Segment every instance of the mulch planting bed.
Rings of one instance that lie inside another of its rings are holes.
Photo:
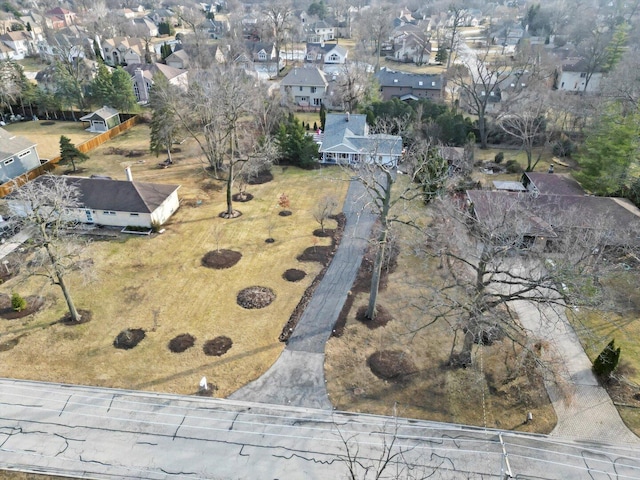
[[[292,216],[292,212],[289,210],[281,210],[278,215],[282,217]]]
[[[385,350],[381,351],[377,351],[367,358],[367,364],[373,373],[379,378],[389,381],[403,381],[408,376],[417,372],[417,368],[411,359],[405,352],[398,350]]]
[[[388,323],[393,320],[392,316],[382,305],[376,304],[376,314],[374,319],[370,319],[366,316],[366,312],[368,308],[366,305],[361,306],[358,310],[356,314],[356,320],[357,320],[365,325],[370,329],[374,329],[385,326]]]
[[[221,249],[208,252],[204,255],[201,261],[202,265],[209,268],[218,269],[224,269],[232,267],[241,259],[242,255],[240,252],[225,249]]]
[[[168,346],[169,350],[174,353],[181,353],[192,347],[195,343],[196,338],[186,332],[185,334],[181,334],[175,337],[169,341]]]
[[[265,171],[258,174],[258,175],[247,182],[250,185],[255,185],[267,183],[273,180],[273,174],[269,171]]]
[[[232,195],[232,199],[233,201],[242,203],[243,202],[247,202],[251,201],[254,197],[252,194],[248,193],[240,194],[242,193],[237,193]]]
[[[317,229],[313,231],[313,235],[320,238],[333,237],[334,233],[335,235],[335,230],[333,229],[324,229],[324,231],[321,229]]]
[[[80,316],[80,321],[74,321],[71,316],[70,313],[66,313],[58,322],[62,324],[68,326],[75,326],[87,323],[92,320],[92,312],[88,310],[78,309],[77,311]]]
[[[241,290],[237,295],[237,304],[246,309],[257,309],[264,308],[271,304],[276,297],[275,291],[267,287],[257,286],[253,286]]]
[[[215,338],[207,341],[206,341],[203,347],[203,351],[206,355],[213,356],[222,356],[231,348],[233,344],[232,340],[228,337],[224,336],[219,336]]]
[[[288,281],[291,282],[296,282],[301,280],[305,278],[306,274],[307,273],[302,270],[296,269],[287,269],[283,274],[283,278]]]
[[[297,257],[297,260],[304,262],[318,262],[326,266],[328,265],[332,257],[335,250],[334,246],[313,246],[305,249],[302,254]]]
[[[44,305],[45,301],[43,297],[37,296],[29,296],[24,298],[27,304],[26,308],[20,311],[15,311],[11,305],[11,296],[4,294],[0,294],[0,317],[7,320],[19,319],[38,312]]]
[[[113,345],[116,348],[127,350],[131,349],[135,347],[145,338],[146,334],[143,329],[126,329],[121,331],[114,340]]]

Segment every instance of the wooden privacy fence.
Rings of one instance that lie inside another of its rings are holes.
[[[0,199],[9,194],[14,187],[22,185],[29,181],[34,179],[43,174],[54,169],[61,159],[60,155],[39,166],[1,185],[0,186]],[[76,146],[81,152],[86,153],[94,149],[123,132],[131,128],[140,121],[140,117],[136,115],[105,132]]]

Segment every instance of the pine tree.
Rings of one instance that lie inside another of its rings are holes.
[[[135,95],[133,91],[131,77],[122,67],[117,67],[111,75],[111,82],[114,92],[110,106],[122,112],[130,112],[136,109],[137,103]]]
[[[92,83],[91,90],[93,102],[101,106],[110,105],[115,95],[115,91],[112,82],[112,77],[107,66],[101,63],[98,68],[98,71]]]
[[[179,122],[174,120],[173,106],[169,103],[173,95],[177,95],[168,81],[162,74],[156,74],[153,79],[153,85],[150,92],[150,99],[149,103],[152,110],[152,117],[150,125],[150,151],[158,156],[162,151],[167,153],[169,163],[172,163],[171,153],[171,149],[174,139],[180,134]]]
[[[323,132],[325,129],[326,113],[327,114],[324,104],[322,104],[320,108],[319,114],[321,123],[320,128],[321,128]]]
[[[620,347],[615,348],[614,340],[611,340],[608,344],[593,362],[593,370],[596,375],[607,378],[613,372],[618,365],[621,351]]]
[[[75,145],[71,143],[71,140],[64,135],[60,137],[60,155],[61,159],[60,162],[64,164],[68,164],[70,162],[72,164],[73,172],[77,172],[76,163],[80,163],[87,160],[89,157],[84,153],[79,151]]]

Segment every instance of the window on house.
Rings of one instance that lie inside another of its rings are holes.
[[[23,158],[31,153],[31,152],[32,151],[28,150],[24,152],[23,152],[18,155],[20,157],[18,158]]]
[[[303,91],[303,87],[301,86],[299,86],[299,91],[302,92]]]
[[[139,89],[137,83],[134,83],[133,87],[135,96],[136,96],[136,98],[139,102],[140,98]]]
[[[317,89],[317,87],[313,86],[315,87],[310,87],[311,93],[316,93]]]
[[[103,214],[106,215],[116,215],[116,212],[114,211],[103,211]]]
[[[398,83],[398,79],[393,79],[393,81],[394,83]]]
[[[434,81],[432,81],[431,84],[432,87],[435,87],[436,86],[436,82]]]
[[[419,82],[419,86],[423,86],[423,81],[419,81],[418,84]]]
[[[135,217],[139,216],[139,213],[130,213],[130,216],[134,216]]]
[[[586,72],[582,72],[581,74],[580,72],[580,78],[586,78],[586,74],[587,76]]]
[[[330,60],[331,61],[336,61],[338,60],[338,56],[336,54],[332,54],[332,56],[331,54],[329,58]]]
[[[321,106],[321,102],[322,103],[320,98],[314,98],[313,101],[314,106]]]
[[[316,58],[317,60],[321,60],[322,58],[322,54],[320,53],[318,53]]]
[[[14,162],[14,159],[12,158],[4,161],[4,165],[8,165]]]

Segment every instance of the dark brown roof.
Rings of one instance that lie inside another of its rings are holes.
[[[77,187],[80,193],[79,199],[83,207],[98,210],[140,213],[151,213],[156,209],[176,190],[180,187],[179,185],[150,183],[133,181],[134,182],[115,180],[75,177],[64,177],[66,182]],[[48,176],[40,176],[34,182],[47,181]]]
[[[540,194],[561,195],[571,195],[584,196],[585,192],[578,182],[571,178],[559,174],[551,173],[526,172],[524,176],[530,180],[536,188]],[[525,186],[528,186],[528,182],[524,181]]]

